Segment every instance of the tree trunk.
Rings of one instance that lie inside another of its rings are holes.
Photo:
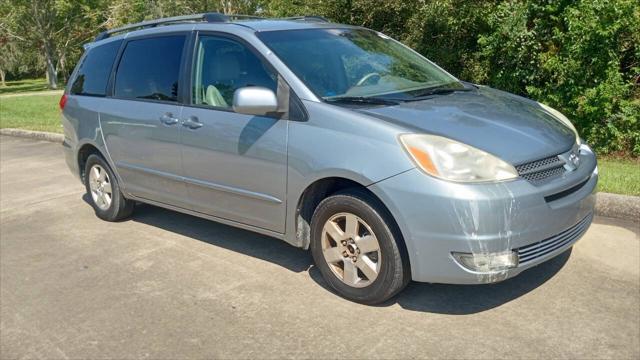
[[[0,84],[2,87],[6,87],[6,80],[5,82],[6,72],[4,70],[0,69]]]
[[[63,84],[67,82],[67,72],[65,68],[65,56],[64,54],[60,54],[58,59],[58,63],[56,69],[57,74],[59,74],[62,80]]]
[[[57,75],[54,57],[54,53],[51,44],[45,41],[44,46],[44,51],[46,66],[46,71],[47,75],[48,85],[50,89],[57,89]]]

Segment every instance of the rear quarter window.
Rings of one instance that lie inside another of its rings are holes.
[[[113,64],[123,40],[118,40],[92,48],[89,50],[81,64],[71,86],[70,93],[74,95],[101,96],[105,96],[110,75]]]

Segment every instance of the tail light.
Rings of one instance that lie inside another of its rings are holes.
[[[60,110],[64,110],[64,108],[67,102],[68,98],[67,94],[63,94],[61,98],[60,99],[59,104]]]

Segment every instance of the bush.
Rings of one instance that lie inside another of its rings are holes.
[[[640,68],[640,32],[639,9],[636,0],[589,0],[585,1],[522,1],[501,3],[488,19],[491,30],[479,36],[478,43],[481,48],[477,55],[477,59],[485,73],[478,76],[492,86],[527,96],[555,107],[571,118],[583,137],[600,153],[622,152],[627,154],[640,155],[640,101],[638,95],[638,75]]]

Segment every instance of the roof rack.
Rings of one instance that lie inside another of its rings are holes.
[[[314,21],[325,22],[329,22],[329,20],[324,17],[320,16],[312,15],[309,15],[305,16],[298,16],[290,17],[280,18],[280,20],[285,20],[304,21]]]
[[[228,15],[214,12],[189,15],[187,15],[163,18],[145,21],[124,26],[102,32],[96,36],[95,41],[106,39],[114,34],[129,31],[136,29],[141,29],[171,24],[197,22],[219,23],[228,22],[238,19],[267,19],[259,16],[232,14]],[[326,18],[319,16],[297,16],[295,17],[280,18],[279,20],[312,21],[329,22]]]
[[[93,40],[96,41],[103,40],[114,34],[137,29],[142,29],[151,27],[155,27],[159,25],[164,25],[180,23],[199,22],[217,23],[224,22],[228,22],[234,19],[261,19],[261,17],[248,15],[226,15],[221,13],[212,12],[208,13],[204,13],[163,18],[145,21],[127,25],[117,28],[102,32]]]

